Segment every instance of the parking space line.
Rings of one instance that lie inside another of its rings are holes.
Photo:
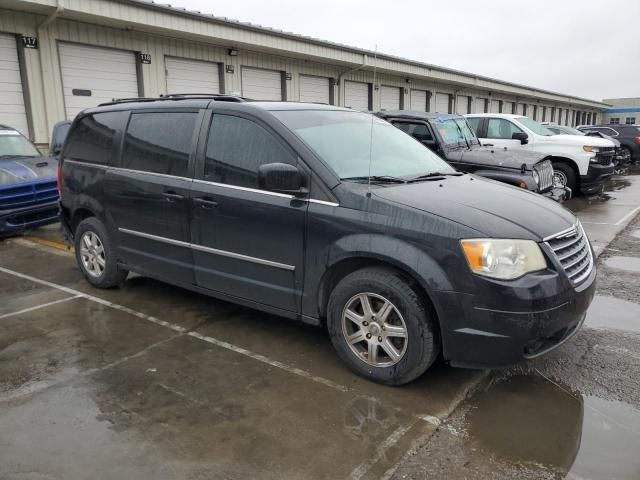
[[[216,339],[193,331],[188,331],[184,327],[164,321],[152,316],[137,311],[125,306],[111,302],[95,296],[67,287],[19,272],[2,267],[0,267],[1,272],[60,290],[75,296],[119,310],[156,324],[170,329],[178,333],[185,334],[233,352],[240,354],[269,365],[329,387],[343,392],[347,392],[351,389],[325,378],[316,376],[307,371],[294,367],[290,366],[257,353],[252,352],[246,349],[221,340]]]
[[[75,296],[66,297],[62,299],[57,300],[34,306],[30,307],[17,311],[0,315],[0,319],[3,319],[29,312],[44,308],[58,304],[70,301],[82,297],[79,295],[73,295]]]
[[[640,206],[638,207],[637,207],[631,211],[626,215],[614,224],[617,225],[617,226],[622,224],[627,220],[634,216],[636,213],[640,211]]]

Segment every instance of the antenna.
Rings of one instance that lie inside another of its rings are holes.
[[[374,121],[374,117],[372,113],[371,115],[370,141],[369,163],[368,174],[368,187],[367,196],[370,197],[371,193],[371,177],[372,157],[373,135]],[[376,43],[374,53],[373,83],[373,88],[375,91],[376,84],[377,62],[377,49],[378,47]]]

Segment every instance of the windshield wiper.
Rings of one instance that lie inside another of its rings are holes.
[[[342,181],[358,181],[367,182],[369,181],[377,183],[407,183],[407,180],[398,177],[383,175],[375,175],[373,176],[362,176],[346,177],[339,179]]]
[[[0,159],[20,158],[37,158],[36,156],[30,155],[0,155]]]
[[[463,172],[459,172],[455,171],[456,172],[441,173],[443,172],[433,172],[421,175],[408,180],[409,183],[424,180],[443,178],[447,176],[460,176],[464,174]]]

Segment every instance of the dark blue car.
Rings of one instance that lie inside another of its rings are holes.
[[[35,146],[26,138],[16,130],[8,126],[0,125],[0,238],[23,230],[57,222],[58,214],[57,159],[42,156]]]

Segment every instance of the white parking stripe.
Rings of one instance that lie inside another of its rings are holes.
[[[79,295],[74,295],[76,296],[67,297],[35,306],[27,308],[17,311],[0,315],[0,319],[2,319],[18,315],[36,310],[65,302],[82,297]]]
[[[640,206],[638,207],[637,207],[614,224],[616,225],[620,225],[622,224],[630,218],[634,216],[639,210],[640,212]]]
[[[187,328],[164,321],[129,308],[82,292],[68,287],[34,277],[23,273],[0,267],[1,272],[66,292],[75,296],[74,298],[82,298],[128,313],[137,317],[167,328],[179,333],[187,333]],[[351,389],[324,378],[316,376],[304,370],[294,367],[285,364],[224,341],[220,340],[191,331],[186,334],[192,337],[204,341],[248,357],[266,364],[314,381],[345,393]]]

